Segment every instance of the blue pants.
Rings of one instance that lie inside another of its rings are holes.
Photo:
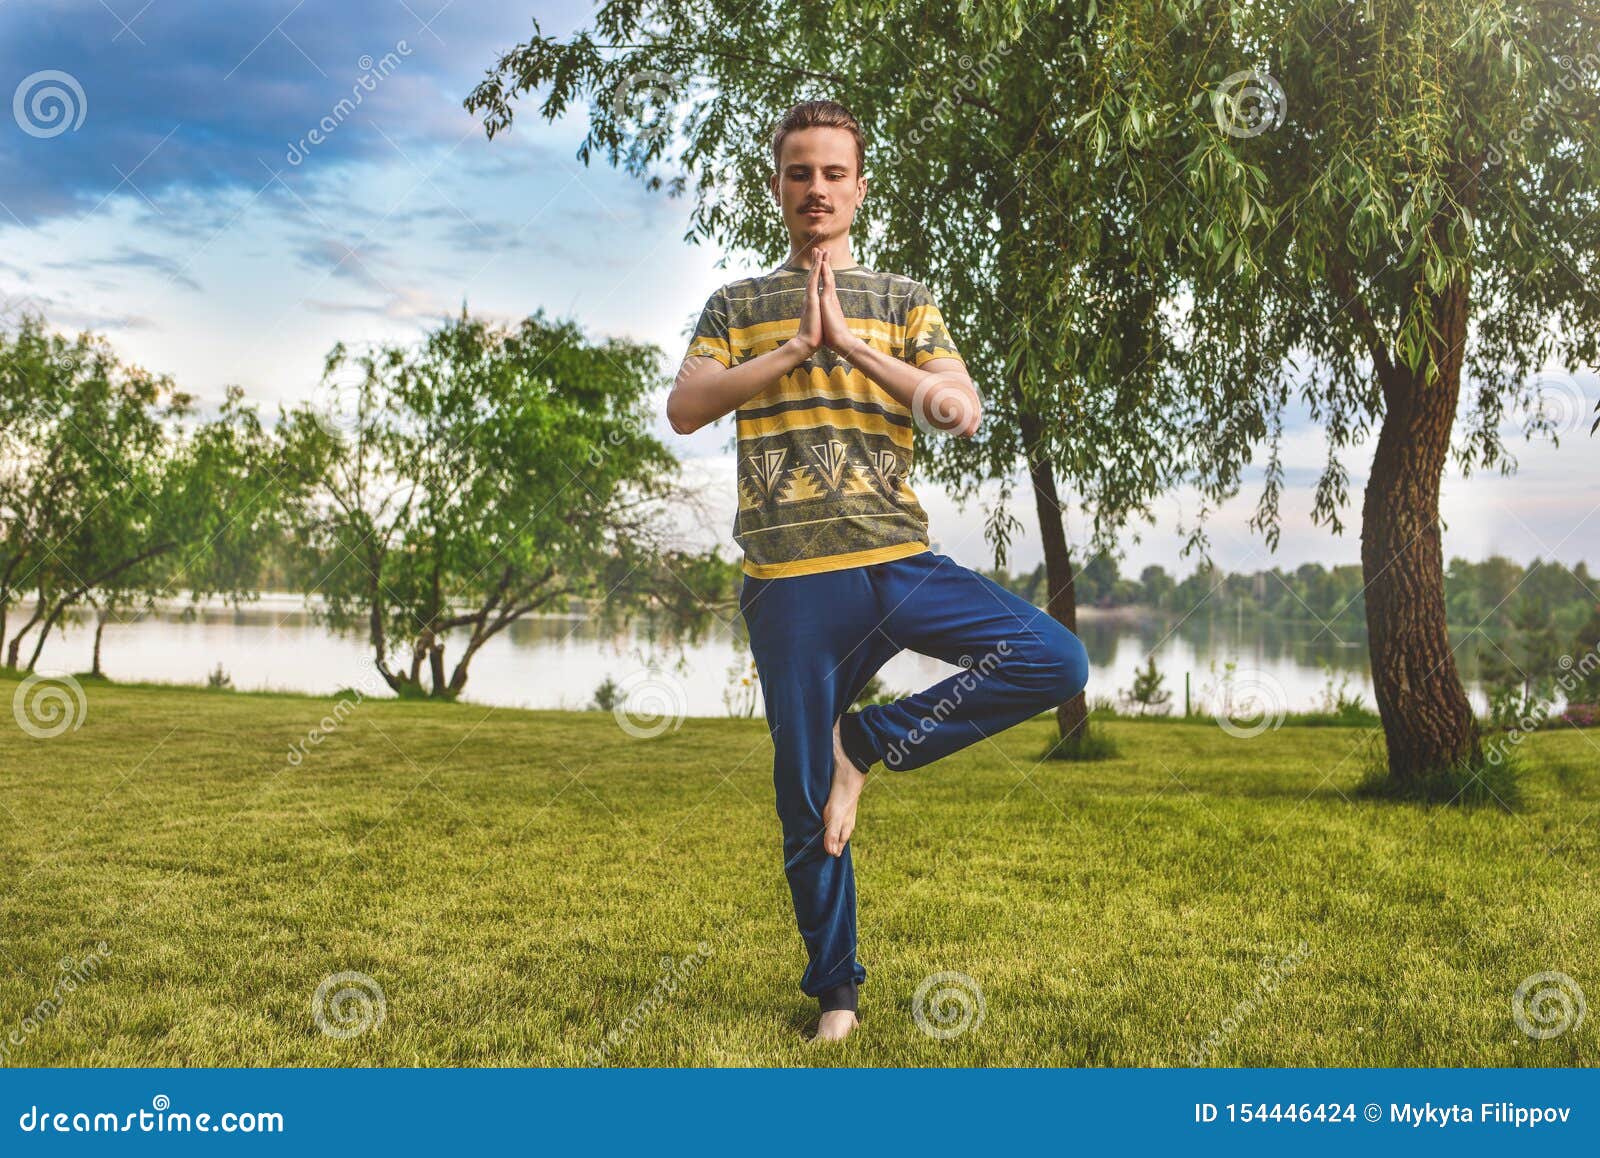
[[[806,994],[821,997],[864,982],[867,970],[856,960],[856,899],[850,847],[836,858],[824,851],[822,811],[830,792],[834,766],[832,727],[841,717],[841,736],[856,761],[902,771],[920,767],[1057,706],[1085,689],[1088,657],[1078,638],[1043,610],[942,554],[930,550],[887,562],[815,574],[769,579],[744,576],[740,598],[775,750],[774,782],[783,835],[784,865],[809,962],[799,984]],[[847,713],[871,677],[893,656],[906,648],[967,669],[899,701]]]

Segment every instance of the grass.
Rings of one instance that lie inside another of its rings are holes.
[[[769,741],[762,719],[692,719],[652,740],[628,735],[610,714],[516,711],[463,704],[369,701],[337,709],[332,699],[89,683],[82,727],[49,740],[0,731],[0,1061],[13,1065],[584,1065],[602,1045],[622,1065],[1187,1065],[1201,1053],[1209,1065],[1594,1065],[1600,1059],[1595,1016],[1553,1039],[1534,1041],[1513,1023],[1512,994],[1529,975],[1560,970],[1600,998],[1595,871],[1600,862],[1600,737],[1570,729],[1531,736],[1519,810],[1444,808],[1358,798],[1364,729],[1284,727],[1245,741],[1206,723],[1103,722],[1118,755],[1087,765],[1042,761],[1053,727],[1045,716],[923,770],[873,774],[853,843],[860,893],[863,1028],[839,1047],[803,1041],[814,1007],[795,984],[804,960],[781,864]],[[325,978],[353,970],[375,979],[386,1004],[381,1023],[348,1039],[323,1033],[312,1016],[313,995]],[[965,974],[982,992],[983,1022],[947,1040],[922,1031],[912,1011],[919,984],[943,971]],[[55,1003],[58,981],[105,942],[105,957]]]

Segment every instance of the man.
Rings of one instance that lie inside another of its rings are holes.
[[[773,134],[770,190],[790,235],[790,256],[777,270],[723,286],[708,300],[666,406],[672,428],[685,434],[736,411],[739,505],[733,536],[744,552],[741,601],[775,750],[774,778],[786,873],[808,959],[800,988],[819,1000],[818,1040],[841,1040],[857,1026],[858,988],[867,972],[857,960],[855,886],[849,845],[861,792],[875,763],[897,770],[917,768],[1069,700],[1087,683],[1087,659],[1081,642],[1048,614],[929,547],[926,515],[908,484],[915,430],[971,437],[980,423],[980,399],[928,288],[904,276],[870,270],[852,260],[849,230],[867,191],[862,130],[845,106],[829,101],[810,101],[791,108]],[[967,669],[896,703],[849,711],[867,682],[893,655],[908,648]]]

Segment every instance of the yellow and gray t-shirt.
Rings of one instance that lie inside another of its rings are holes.
[[[912,466],[915,426],[910,410],[825,346],[777,382],[736,409],[739,506],[732,535],[744,553],[743,572],[759,579],[801,575],[879,563],[928,550],[927,516],[905,480]],[[706,356],[729,368],[776,348],[797,332],[810,270],[791,261],[770,273],[729,283],[713,293],[704,308],[686,356]],[[910,278],[857,266],[834,271],[837,294],[851,332],[881,350],[919,366],[934,358],[960,358],[929,290]]]

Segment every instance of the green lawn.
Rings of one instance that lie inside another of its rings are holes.
[[[861,899],[862,1028],[847,1044],[824,1046],[802,1039],[814,1006],[795,984],[804,961],[782,868],[764,721],[694,718],[654,740],[628,736],[609,715],[366,701],[295,765],[287,754],[334,706],[333,699],[88,684],[84,725],[53,739],[30,738],[9,718],[0,734],[0,1051],[0,1065],[580,1065],[617,1030],[608,1061],[628,1065],[1184,1065],[1212,1033],[1207,1065],[1596,1065],[1598,1011],[1554,1039],[1533,1041],[1512,1020],[1512,993],[1532,973],[1562,971],[1599,999],[1600,734],[1565,730],[1530,739],[1527,799],[1517,814],[1347,800],[1364,769],[1359,729],[1295,727],[1240,740],[1211,725],[1110,723],[1122,758],[1086,767],[1036,762],[1052,730],[1044,717],[918,772],[873,774],[853,842]],[[347,970],[369,975],[384,993],[383,1021],[355,1037],[331,1037],[312,1018],[313,995],[324,978]],[[913,1017],[913,995],[926,976],[965,973],[982,992],[983,1022],[952,1038],[933,1037]],[[104,941],[104,961],[51,1008],[51,992]],[[657,1001],[664,957],[687,958],[707,947]],[[1265,973],[1305,941],[1303,961]]]

